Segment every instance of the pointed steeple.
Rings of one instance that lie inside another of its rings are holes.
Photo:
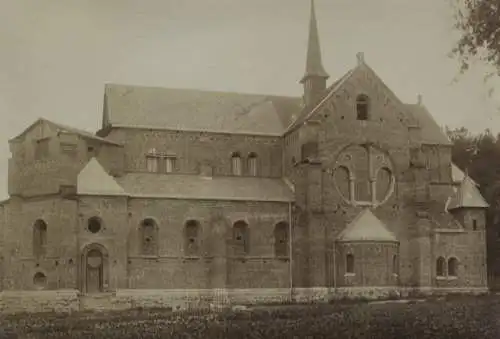
[[[305,73],[300,83],[304,85],[304,97],[306,105],[313,103],[321,93],[322,91],[326,89],[326,81],[329,77],[322,64],[321,52],[315,11],[314,0],[311,0],[311,8],[309,30],[308,46]]]

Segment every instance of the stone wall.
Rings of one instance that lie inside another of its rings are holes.
[[[194,174],[200,172],[202,166],[212,166],[214,175],[231,175],[231,154],[236,151],[241,155],[243,175],[248,175],[247,160],[249,154],[253,152],[257,155],[258,163],[258,175],[266,177],[282,177],[282,141],[280,137],[242,135],[236,134],[208,133],[202,132],[184,132],[180,133],[175,131],[135,129],[117,129],[110,132],[107,138],[125,144],[125,171],[134,172],[143,172],[147,170],[145,156],[152,147],[158,152],[168,153],[176,156],[176,172]]]
[[[0,310],[3,314],[14,313],[25,313],[46,312],[69,313],[77,311],[106,311],[142,308],[163,308],[175,311],[190,309],[210,309],[215,310],[229,306],[302,303],[315,303],[334,302],[338,300],[358,299],[373,300],[395,299],[416,297],[441,296],[452,293],[479,295],[489,292],[486,288],[401,288],[393,286],[383,287],[319,288],[299,288],[291,290],[286,288],[268,289],[189,289],[171,290],[153,289],[120,289],[114,292],[94,295],[80,295],[77,290],[38,291],[6,291],[0,292]]]

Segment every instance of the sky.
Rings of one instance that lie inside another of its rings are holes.
[[[304,73],[310,5],[310,0],[13,0],[0,0],[0,198],[7,197],[7,160],[10,156],[7,140],[20,133],[39,117],[91,131],[98,130],[101,119],[104,83],[113,83],[300,96],[303,90],[298,82]],[[489,128],[498,133],[500,93],[488,97],[488,89],[496,83],[484,84],[484,76],[487,68],[479,64],[457,80],[458,63],[448,55],[457,37],[453,29],[453,11],[448,0],[315,0],[324,67],[333,81],[355,65],[357,52],[364,52],[365,60],[402,101],[409,103],[416,102],[418,93],[423,96],[423,101],[440,125],[465,126],[475,132]]]

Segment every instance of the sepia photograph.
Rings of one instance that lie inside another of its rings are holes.
[[[500,0],[0,0],[0,339],[71,338],[151,339],[155,338],[302,339],[500,339]]]

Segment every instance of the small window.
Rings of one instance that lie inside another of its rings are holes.
[[[194,256],[199,254],[199,222],[195,220],[188,220],[185,225],[185,255],[190,256]]]
[[[146,155],[146,159],[147,171],[150,172],[154,173],[158,172],[159,166],[159,159],[155,148],[151,148]]]
[[[165,171],[166,173],[170,173],[174,172],[175,166],[175,157],[170,156],[165,158]]]
[[[47,224],[42,220],[40,219],[35,222],[33,229],[33,256],[38,257],[44,256],[46,252],[47,238]]]
[[[458,274],[458,261],[457,259],[452,257],[448,261],[448,276],[452,277],[456,277]]]
[[[257,176],[257,154],[252,152],[252,153],[249,154],[248,159],[248,167],[249,175],[252,176]]]
[[[473,226],[473,230],[476,231],[477,229],[477,221],[478,220],[474,219],[472,221]]]
[[[289,224],[285,221],[277,223],[274,230],[275,252],[275,257],[287,257],[289,250],[289,239],[288,235],[289,231]]]
[[[399,271],[399,262],[398,257],[397,255],[393,255],[392,264],[392,270],[393,274],[397,275]]]
[[[244,221],[241,220],[234,223],[233,228],[233,246],[235,255],[245,255],[249,253],[249,239],[248,224]]]
[[[346,257],[346,273],[350,274],[354,274],[354,255],[350,254],[349,253]]]
[[[34,286],[38,289],[42,289],[45,288],[47,280],[46,276],[45,274],[41,272],[36,272],[33,278],[33,282]]]
[[[240,154],[236,152],[234,153],[233,153],[231,157],[232,165],[232,175],[239,176],[241,176],[242,175],[241,158]]]
[[[443,257],[439,257],[436,262],[436,276],[441,277],[445,276],[446,274],[445,269],[446,271],[446,262],[444,258]]]
[[[48,138],[44,138],[46,139],[41,139],[36,141],[35,150],[35,160],[42,160],[48,158],[49,154],[49,145],[50,139]]]
[[[356,102],[357,120],[368,120],[369,110],[369,101],[367,96],[365,95],[359,95],[356,100]]]
[[[142,250],[142,255],[157,255],[157,226],[155,221],[151,219],[146,219],[142,221],[141,226]]]
[[[87,225],[87,229],[92,233],[98,233],[101,229],[101,219],[97,217],[93,217],[89,219]]]

